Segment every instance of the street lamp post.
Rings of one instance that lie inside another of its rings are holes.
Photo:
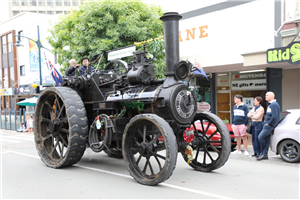
[[[37,26],[38,40],[36,41],[28,37],[20,35],[13,35],[15,36],[22,37],[26,38],[35,42],[38,48],[39,54],[39,70],[40,82],[41,87],[42,85],[42,75],[41,60],[41,48],[43,48],[48,50],[50,49],[48,49],[43,46],[42,45],[40,41],[39,26],[38,24]],[[16,44],[14,44],[14,46],[19,47],[25,46],[21,44],[19,40],[18,40]]]

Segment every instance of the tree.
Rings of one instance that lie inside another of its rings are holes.
[[[110,50],[132,45],[137,42],[152,40],[163,35],[163,23],[159,18],[164,14],[160,7],[148,5],[140,1],[116,1],[106,0],[104,1],[94,1],[81,4],[77,10],[73,10],[70,14],[61,17],[59,22],[54,25],[53,29],[50,30],[51,36],[47,38],[54,49],[52,52],[59,55],[59,63],[63,65],[65,69],[68,65],[68,60],[75,58],[79,63],[81,58],[86,56],[90,58],[100,50]],[[154,55],[154,63],[156,70],[156,78],[162,78],[165,67],[164,58],[164,41],[161,39],[148,43],[146,49],[150,54]],[[142,46],[138,46],[136,50],[142,50]],[[69,47],[69,50],[65,50],[65,47]],[[103,68],[105,63],[101,63]]]

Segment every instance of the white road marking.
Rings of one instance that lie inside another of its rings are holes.
[[[23,138],[15,136],[4,136],[1,138],[6,139],[6,138],[10,139],[14,139],[23,140],[30,141],[34,141],[34,138]]]
[[[161,185],[179,190],[185,191],[186,192],[190,192],[207,196],[215,198],[224,199],[235,199],[233,198],[224,196],[207,192],[202,191],[188,188],[183,187],[165,183],[160,183],[160,185]],[[126,178],[132,178],[131,176],[114,172],[99,169],[75,164],[74,166],[85,169],[95,171],[109,174]],[[1,152],[1,154],[8,153],[12,153],[21,155],[34,158],[40,159],[40,157],[22,153],[13,151],[7,151],[5,152]]]
[[[12,140],[1,138],[0,140],[6,142],[19,143],[23,142],[25,141]]]

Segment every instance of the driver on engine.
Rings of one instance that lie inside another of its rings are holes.
[[[81,60],[81,62],[83,65],[79,70],[80,75],[84,75],[87,70],[89,71],[86,73],[90,74],[93,70],[94,72],[94,68],[90,65],[89,64],[89,58],[85,57],[84,56]]]

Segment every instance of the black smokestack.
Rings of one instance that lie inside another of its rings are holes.
[[[163,22],[164,32],[165,47],[166,67],[166,74],[165,72],[166,79],[163,85],[163,87],[168,87],[178,82],[178,81],[175,77],[175,68],[179,61],[179,20],[183,17],[176,12],[167,12],[169,13],[164,13],[164,15],[160,18]]]

